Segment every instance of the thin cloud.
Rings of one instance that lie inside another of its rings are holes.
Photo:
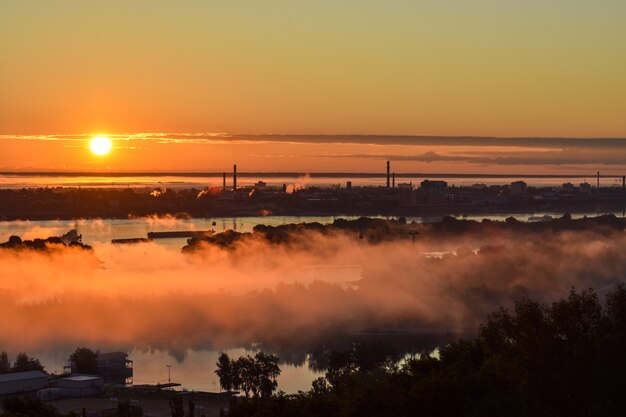
[[[612,149],[619,148],[626,149],[626,138],[560,138],[514,137],[508,138],[461,136],[457,137],[435,136],[403,136],[381,135],[296,135],[212,133],[145,133],[109,134],[108,136],[117,140],[136,140],[157,141],[161,143],[277,143],[306,144],[357,144],[380,145],[431,146],[446,147],[450,146],[483,147],[547,148],[552,149],[596,149],[603,148]],[[78,135],[0,135],[0,139],[84,141],[94,136],[93,134],[82,134]]]
[[[498,165],[503,166],[528,165],[626,165],[626,149],[597,150],[566,149],[558,151],[547,150],[530,152],[526,151],[497,152],[483,151],[456,153],[441,153],[430,151],[415,155],[389,154],[329,154],[315,155],[316,157],[329,158],[367,159],[401,161],[430,163],[441,162],[462,162],[485,165]]]

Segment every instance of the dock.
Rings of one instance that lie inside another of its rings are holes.
[[[175,231],[153,232],[149,232],[147,235],[149,239],[157,239],[180,238],[192,238],[197,236],[210,235],[216,233],[212,230],[207,231]]]
[[[152,239],[148,238],[121,238],[119,239],[112,239],[111,242],[113,244],[127,244],[144,243],[152,241]]]

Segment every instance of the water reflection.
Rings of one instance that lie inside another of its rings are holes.
[[[392,347],[399,357],[432,352],[436,348],[452,341],[454,337],[448,332],[430,333],[405,331],[401,333],[385,332],[379,330],[378,334],[361,333],[333,339],[315,346],[301,348],[258,346],[246,349],[242,348],[223,350],[232,358],[252,354],[260,349],[278,355],[282,372],[278,380],[280,389],[288,393],[309,390],[314,379],[324,375],[328,362],[328,354],[335,350],[348,350],[353,343],[369,343],[380,342]],[[133,362],[133,385],[166,383],[171,376],[171,382],[182,384],[178,389],[215,392],[220,391],[219,380],[214,372],[216,368],[215,364],[221,351],[211,350],[188,350],[181,352],[170,352],[162,350],[150,350],[130,349],[129,357]],[[69,356],[73,350],[64,350],[36,352],[28,352],[30,356],[40,359],[47,372],[58,374],[62,372]],[[170,365],[170,373],[168,376],[168,365]]]
[[[180,389],[215,392],[220,391],[219,380],[215,374],[215,364],[220,352],[209,350],[189,350],[184,352],[184,356],[177,358],[168,352],[160,350],[131,350],[129,356],[133,363],[134,374],[133,381],[134,385],[168,383],[168,370],[167,365],[171,365],[170,372],[172,382],[181,384]],[[305,359],[302,363],[294,363],[287,361],[282,361],[280,365],[282,372],[278,380],[280,389],[290,393],[310,389],[312,380],[323,375],[323,370],[317,367],[309,366],[309,362]],[[40,359],[47,372],[58,374],[62,372],[72,351],[42,352],[29,353],[29,355]],[[252,353],[248,350],[241,348],[225,350],[233,358]]]
[[[127,219],[90,219],[68,220],[28,221],[0,221],[0,241],[6,241],[12,235],[18,235],[24,239],[45,238],[51,236],[59,236],[71,229],[77,229],[83,236],[83,242],[88,244],[109,243],[114,239],[146,237],[148,232],[180,230],[195,231],[213,230],[218,233],[231,229],[242,233],[251,232],[254,227],[259,224],[274,226],[296,223],[309,222],[318,222],[324,224],[328,224],[340,218],[348,220],[355,220],[360,216],[250,216],[247,217],[197,218],[191,219],[168,217],[150,217]],[[556,217],[562,216],[564,212],[554,212],[544,211],[522,214],[505,213],[482,215],[456,215],[459,219],[480,221],[486,219],[497,221],[503,221],[508,217],[513,216],[520,220],[526,220],[531,217],[551,216]],[[571,215],[573,219],[596,216],[602,214],[612,214],[618,217],[626,217],[622,210],[612,212],[589,212],[575,213]],[[177,238],[173,239],[161,239],[154,242],[174,248],[182,248],[186,243],[187,238]],[[441,220],[443,216],[416,216],[406,218],[408,222],[414,221],[420,223],[436,222]],[[395,218],[390,216],[369,216],[388,219]]]

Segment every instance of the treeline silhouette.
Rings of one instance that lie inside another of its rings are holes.
[[[29,356],[23,352],[18,353],[12,365],[6,351],[0,353],[0,374],[33,371],[37,370],[44,371],[44,367],[38,359]],[[78,347],[68,358],[73,365],[72,367],[76,373],[85,374],[96,374],[98,370],[98,352],[85,347]]]
[[[51,251],[56,248],[67,247],[78,248],[86,250],[92,250],[91,246],[78,242],[65,243],[60,237],[37,238],[32,240],[23,240],[18,236],[14,235],[9,237],[9,238],[6,242],[0,243],[0,249],[27,250],[33,250],[45,252]]]
[[[14,362],[11,365],[7,352],[0,352],[0,374],[33,371],[43,371],[44,368],[38,359],[33,358],[29,356],[23,352],[17,354]]]
[[[229,249],[242,241],[253,239],[260,239],[272,244],[308,245],[310,233],[329,235],[344,233],[373,244],[397,240],[416,241],[433,238],[448,238],[468,234],[476,236],[482,234],[513,234],[518,235],[531,234],[535,235],[571,231],[591,231],[603,235],[621,233],[626,226],[626,219],[610,214],[574,219],[567,212],[562,217],[547,221],[535,222],[520,221],[513,217],[508,217],[504,222],[485,219],[481,221],[471,220],[460,220],[454,217],[446,216],[441,221],[428,223],[407,222],[406,218],[388,219],[362,217],[352,220],[339,218],[328,224],[313,222],[273,226],[260,224],[254,227],[252,233],[229,230],[220,233],[201,235],[190,239],[182,251],[190,253],[202,249],[202,244],[210,244]]]
[[[619,286],[607,295],[602,304],[594,291],[571,292],[567,298],[550,304],[543,304],[525,297],[516,303],[513,312],[502,308],[491,314],[486,324],[480,326],[475,339],[455,341],[434,354],[424,354],[415,358],[401,358],[383,342],[357,343],[349,350],[331,353],[326,376],[313,382],[311,391],[288,395],[283,393],[259,399],[233,398],[227,415],[232,417],[249,416],[544,416],[618,416],[626,414],[625,391],[626,355],[626,287]]]
[[[217,368],[215,372],[218,376],[220,380],[220,386],[227,391],[238,390],[242,390],[247,398],[252,394],[253,397],[269,398],[278,386],[277,379],[281,372],[278,363],[279,358],[275,355],[267,354],[261,351],[256,353],[254,357],[247,355],[232,361],[226,353],[221,353],[216,364]]]
[[[11,396],[3,398],[2,405],[2,417],[83,417],[87,415],[85,408],[81,414],[70,412],[66,414],[59,412],[54,406],[45,403],[35,397],[23,396]],[[118,400],[117,407],[113,412],[109,411],[96,415],[105,415],[111,417],[142,417],[144,414],[142,408],[134,404],[132,404],[127,400]]]

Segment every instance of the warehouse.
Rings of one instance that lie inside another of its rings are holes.
[[[58,379],[57,384],[59,390],[58,394],[62,397],[82,397],[100,394],[104,391],[104,382],[102,378],[97,376],[83,375],[69,377]]]
[[[26,372],[19,372],[0,375],[0,395],[12,394],[35,391],[48,387],[48,375],[41,371],[28,371]]]

